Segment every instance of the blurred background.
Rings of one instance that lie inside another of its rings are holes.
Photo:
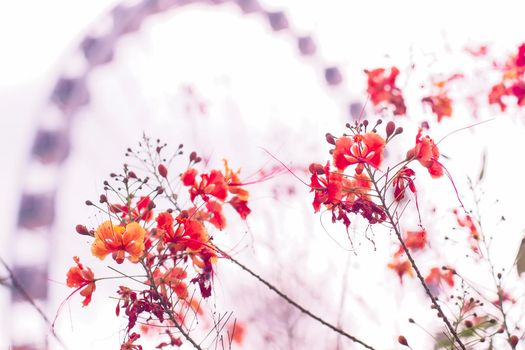
[[[492,55],[503,60],[524,40],[522,26],[524,1],[433,2],[427,1],[348,1],[198,0],[90,1],[0,1],[0,146],[2,161],[0,196],[0,255],[51,322],[70,290],[65,285],[65,275],[76,254],[100,276],[109,274],[107,268],[89,255],[89,242],[75,233],[74,228],[79,222],[94,228],[104,219],[83,205],[86,198],[96,199],[109,172],[120,169],[126,148],[137,144],[143,133],[166,140],[174,148],[183,142],[187,151],[196,150],[217,167],[225,157],[248,178],[280,166],[267,152],[281,160],[306,181],[309,162],[324,163],[328,157],[324,133],[342,134],[346,123],[373,110],[366,103],[366,69],[396,66],[403,72],[398,85],[404,89],[410,111],[405,120],[407,138],[400,142],[400,155],[411,146],[418,124],[429,119],[436,140],[456,129],[497,116],[497,120],[449,138],[439,147],[450,159],[447,166],[468,203],[467,177],[479,174],[484,150],[488,160],[485,181],[487,211],[508,217],[504,231],[513,233],[501,240],[501,265],[510,264],[508,251],[520,241],[522,207],[515,204],[524,192],[522,181],[523,111],[512,110],[502,117],[497,109],[474,110],[467,104],[456,109],[453,117],[439,124],[418,102],[423,83],[429,83],[429,76],[460,72],[472,75],[485,67],[463,54],[466,47],[489,45]],[[380,348],[394,348],[399,332],[410,333],[415,344],[428,345],[429,336],[420,330],[409,329],[407,318],[420,314],[423,326],[433,333],[432,316],[425,315],[427,301],[416,282],[410,280],[400,287],[398,277],[385,267],[394,248],[389,232],[367,231],[365,223],[357,221],[352,227],[353,246],[340,226],[331,224],[328,216],[313,215],[308,188],[286,173],[250,187],[253,213],[247,223],[237,222],[222,238],[225,245],[237,247],[239,258],[312,310]],[[245,349],[355,349],[359,347],[316,325],[226,262],[219,269],[214,303],[220,312],[230,312],[246,326]],[[90,306],[83,309],[75,296],[63,306],[55,330],[69,349],[118,349],[125,321],[114,316],[114,284],[100,285]],[[60,349],[41,316],[21,296],[7,288],[0,288],[0,349]],[[455,217],[445,214],[457,205],[450,183],[444,180],[427,188],[421,175],[423,209],[434,215],[424,222],[430,230],[449,230]],[[459,258],[436,256],[436,261],[460,264]],[[490,76],[473,84],[490,84]],[[0,267],[0,278],[10,273]]]

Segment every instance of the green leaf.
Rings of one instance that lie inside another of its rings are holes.
[[[470,338],[479,336],[476,332],[484,331],[494,326],[494,324],[489,321],[489,316],[483,316],[478,324],[470,328],[465,328],[458,332],[459,337],[463,339],[466,338]],[[455,346],[456,342],[449,336],[443,333],[442,333],[436,337],[436,343],[433,350],[444,349],[449,349]]]

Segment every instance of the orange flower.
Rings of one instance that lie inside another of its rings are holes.
[[[229,328],[228,333],[234,343],[240,344],[241,346],[245,338],[246,329],[243,323],[236,321],[227,328]]]
[[[453,110],[452,104],[452,100],[448,96],[446,92],[442,92],[437,95],[432,96],[428,96],[422,99],[422,102],[430,105],[432,111],[437,117],[439,122],[445,117],[451,117]]]
[[[91,302],[92,294],[96,288],[94,274],[90,268],[83,266],[80,262],[79,258],[77,256],[73,257],[73,258],[77,266],[71,267],[67,274],[67,286],[71,288],[78,288],[76,289],[84,288],[80,291],[80,295],[84,296],[83,306],[87,306]]]
[[[133,222],[126,225],[126,227],[113,225],[110,221],[106,221],[97,228],[95,235],[95,239],[91,248],[92,254],[102,260],[111,253],[114,260],[119,264],[123,263],[126,253],[128,254],[128,259],[134,263],[138,262],[144,251],[144,242],[146,231],[140,224]]]
[[[387,265],[390,269],[394,270],[398,275],[401,285],[403,282],[403,276],[407,273],[410,277],[414,277],[414,272],[411,263],[407,260],[401,261],[397,259]]]
[[[379,135],[373,132],[369,132],[363,135],[359,134],[352,137],[352,138],[344,136],[337,139],[333,153],[334,164],[339,170],[343,170],[350,165],[357,164],[356,173],[361,174],[364,168],[364,164],[368,164],[376,168],[379,167],[383,159],[383,153],[385,144],[385,140]]]
[[[225,170],[224,175],[225,179],[228,184],[228,191],[233,194],[237,196],[241,201],[247,201],[250,193],[246,190],[240,187],[242,184],[239,177],[240,169],[236,172],[230,169],[228,163],[226,159],[223,160]]]
[[[187,285],[183,280],[187,277],[186,271],[178,267],[175,267],[170,269],[163,273],[158,269],[154,270],[153,277],[156,285],[160,290],[161,294],[168,297],[167,287],[174,291],[179,298],[183,299],[187,298],[188,294]]]
[[[441,177],[443,174],[443,166],[439,163],[438,159],[440,155],[439,151],[436,144],[434,142],[428,135],[422,137],[422,129],[420,128],[416,137],[416,146],[412,149],[407,152],[407,159],[415,159],[419,161],[422,166],[426,167],[432,177],[435,178]]]

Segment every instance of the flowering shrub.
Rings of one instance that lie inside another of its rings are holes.
[[[150,138],[144,138],[138,151],[128,150],[127,155],[141,160],[147,170],[146,174],[140,175],[125,165],[121,174],[111,174],[112,181],[104,181],[105,193],[100,195],[99,205],[87,200],[86,205],[97,207],[108,219],[95,228],[89,229],[79,224],[76,229],[79,234],[93,237],[90,253],[101,260],[112,259],[118,264],[132,264],[140,271],[137,275],[130,276],[115,269],[120,275],[138,283],[141,288],[120,285],[117,291],[116,315],[124,314],[127,318],[126,336],[120,349],[143,349],[137,342],[141,336],[136,332],[137,325],[155,327],[168,339],[159,343],[157,347],[178,346],[187,341],[196,347],[200,346],[189,336],[188,325],[192,317],[202,317],[201,299],[211,297],[214,274],[214,265],[224,256],[214,245],[209,226],[223,231],[227,223],[222,209],[227,205],[245,219],[250,213],[248,202],[249,193],[243,188],[238,172],[231,169],[225,160],[223,169],[215,169],[208,172],[200,172],[197,168],[202,159],[194,152],[190,153],[188,166],[182,174],[171,176],[168,167],[174,157],[182,156],[182,145],[168,161],[165,157],[165,145],[152,145]],[[82,265],[76,256],[76,265],[67,272],[67,284],[84,297],[82,304],[86,307],[91,301],[98,282],[112,277],[96,278],[91,269]],[[181,200],[173,189],[179,186],[185,189],[189,198],[189,205],[183,208],[180,204]],[[231,331],[230,337],[238,340],[243,337]],[[163,209],[157,203],[167,205]],[[155,179],[155,186],[149,185]]]
[[[447,158],[440,151],[440,141],[436,142],[428,122],[421,122],[420,127],[410,135],[400,127],[403,118],[382,122],[389,112],[396,117],[407,115],[407,106],[397,80],[402,73],[396,67],[367,70],[367,92],[375,110],[384,116],[373,123],[361,118],[346,125],[346,132],[338,136],[327,133],[325,138],[330,147],[328,160],[308,165],[310,181],[306,184],[313,197],[312,205],[314,213],[329,212],[333,224],[342,224],[349,237],[353,222],[365,222],[368,228],[385,227],[395,238],[394,248],[385,267],[401,285],[412,278],[418,282],[429,301],[432,312],[436,313],[440,331],[433,338],[435,349],[515,349],[522,338],[519,317],[511,313],[509,305],[519,304],[519,300],[505,285],[506,275],[496,269],[490,259],[490,236],[484,232],[481,217],[465,208],[452,177],[446,167]],[[325,327],[367,349],[375,349],[368,340],[363,340],[313,313],[215,244],[214,236],[229,227],[224,212],[228,210],[245,220],[250,216],[249,194],[239,172],[232,170],[225,159],[222,169],[205,170],[199,166],[202,159],[194,152],[190,153],[187,167],[173,171],[173,160],[182,157],[182,145],[171,155],[166,155],[166,144],[144,137],[138,150],[127,149],[127,156],[140,164],[124,166],[121,174],[113,173],[97,203],[87,200],[86,205],[94,207],[107,218],[96,227],[76,226],[77,233],[91,238],[91,254],[101,260],[131,266],[136,273],[130,274],[112,267],[115,277],[98,277],[75,256],[75,264],[67,273],[67,286],[80,294],[83,306],[88,306],[96,294],[97,285],[105,280],[116,279],[127,281],[116,289],[116,315],[125,315],[127,324],[121,349],[142,349],[140,343],[141,334],[153,332],[162,336],[156,348],[178,347],[185,343],[201,350],[202,346],[192,335],[193,320],[207,317],[201,301],[212,296],[216,266],[223,260],[230,261],[275,293],[286,303]],[[494,283],[489,292],[482,291],[463,274],[462,266],[446,262],[425,265],[420,263],[428,252],[440,250],[431,244],[436,234],[422,224],[420,199],[426,199],[417,179],[417,175],[437,181],[449,181],[457,201],[446,215],[455,221],[457,232],[466,232],[464,241],[472,263],[487,262]],[[524,104],[525,45],[521,45],[517,51],[500,70],[503,79],[487,92],[489,104],[497,104],[503,112],[513,97],[518,107]],[[429,107],[439,123],[452,118],[456,99],[451,99],[449,88],[453,81],[467,79],[463,74],[456,74],[432,84],[432,91],[417,100]],[[241,324],[220,320],[214,326],[218,333],[226,332],[228,341],[242,344],[247,329]],[[525,251],[523,243],[516,259],[519,275],[525,270]],[[411,211],[419,217],[406,226],[402,221],[405,211]],[[410,337],[404,334],[396,338],[399,345],[410,348]],[[410,145],[399,152],[400,139],[410,140]],[[488,54],[484,51],[471,53],[476,56]],[[408,323],[417,324],[411,317]],[[471,183],[473,193],[477,187]]]

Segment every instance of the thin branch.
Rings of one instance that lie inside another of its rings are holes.
[[[56,334],[52,324],[44,312],[36,303],[30,295],[20,283],[11,269],[2,257],[0,257],[0,262],[6,270],[12,283],[12,287],[34,308],[44,321],[49,328],[50,332],[57,342],[61,345],[63,349],[69,349],[58,335]]]
[[[353,336],[339,328],[329,323],[320,317],[314,314],[293,300],[270,283],[241,263],[221,250],[216,246],[213,247],[222,254],[229,260],[251,275],[271,290],[288,303],[306,315],[337,333],[361,345],[365,348],[371,350],[376,350],[372,347],[361,340]]]
[[[430,290],[423,277],[402,236],[398,225],[398,221],[396,221],[389,210],[386,203],[386,199],[383,195],[372,175],[369,166],[365,166],[365,167],[374,185],[375,192],[379,194],[381,204],[394,231],[409,261],[426,293],[430,298],[434,306],[438,312],[438,315],[443,321],[461,349],[466,350],[465,346],[462,342],[459,336],[443,311],[436,298]]]

